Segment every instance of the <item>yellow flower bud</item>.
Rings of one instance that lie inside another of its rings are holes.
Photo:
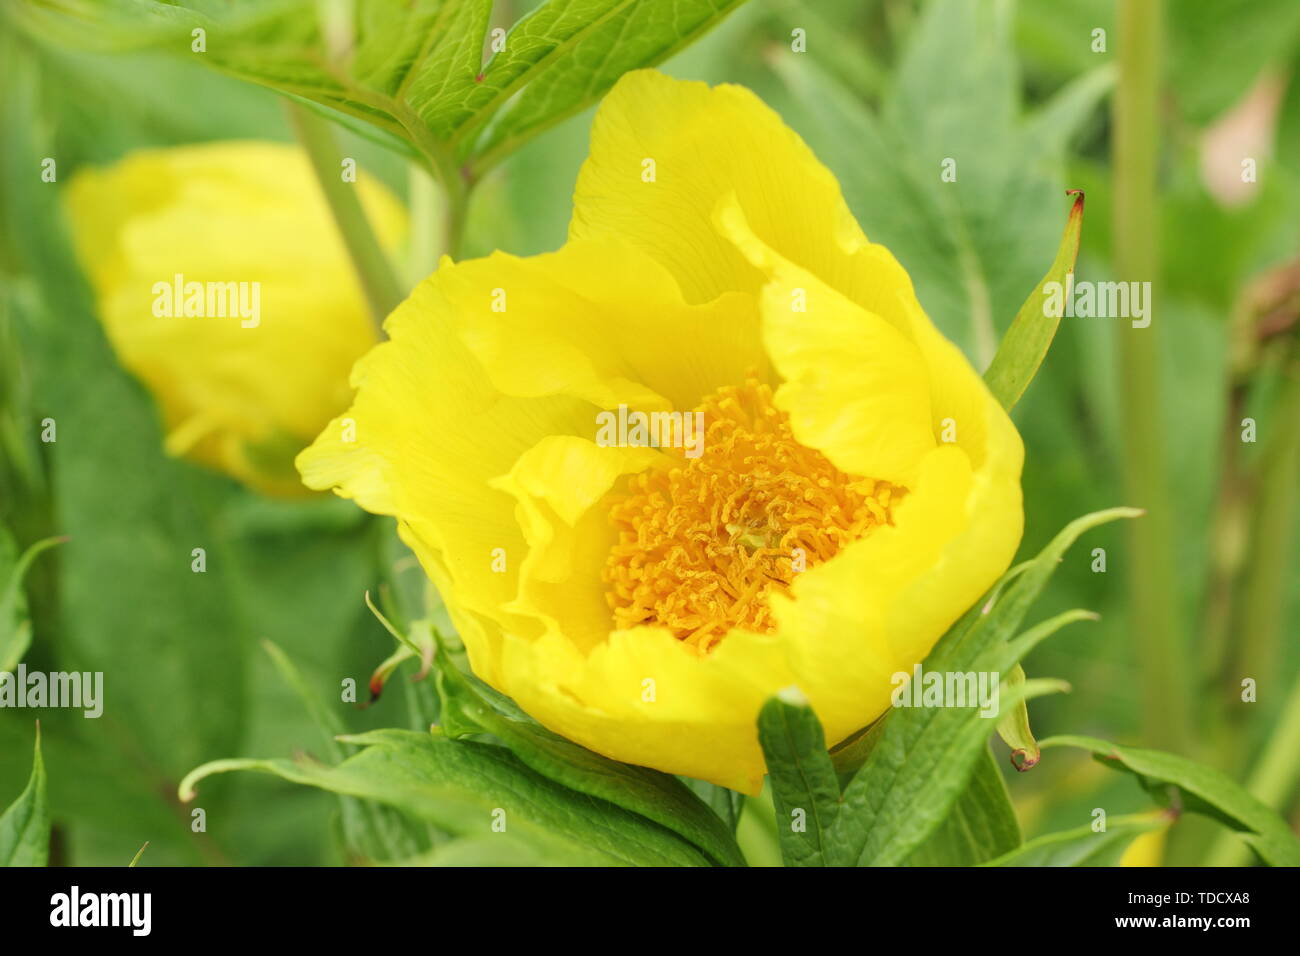
[[[168,451],[225,472],[267,494],[306,494],[293,466],[293,457],[349,401],[348,370],[378,338],[359,284],[306,156],[297,148],[276,143],[232,142],[139,151],[108,168],[79,170],[68,186],[67,201],[77,251],[94,289],[100,318],[121,363],[149,388],[161,409]],[[362,175],[355,186],[382,244],[393,249],[405,233],[405,211],[383,187]]]

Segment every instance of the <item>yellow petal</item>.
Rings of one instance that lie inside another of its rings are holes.
[[[1169,825],[1139,834],[1124,851],[1118,865],[1124,867],[1159,867],[1163,865]]]
[[[512,696],[529,713],[551,729],[611,758],[711,781],[751,795],[761,790],[764,763],[757,737],[756,714],[775,689],[792,683],[781,645],[769,636],[741,635],[730,637],[707,657],[700,656],[665,631],[651,627],[612,633],[607,642],[585,655],[561,637],[549,636],[534,642],[509,640],[504,647],[504,678]]]
[[[373,513],[397,516],[402,535],[442,593],[479,676],[495,685],[502,623],[511,617],[503,608],[515,595],[528,543],[515,515],[515,500],[490,483],[509,473],[521,456],[548,435],[590,433],[595,425],[590,404],[561,395],[534,399],[506,396],[494,387],[472,351],[459,339],[454,309],[442,289],[457,267],[446,264],[421,284],[384,324],[389,338],[356,363],[351,382],[358,389],[351,408],[330,423],[296,461],[305,485],[318,489],[332,488]],[[518,625],[538,630],[535,620]]]
[[[597,647],[609,637],[610,613],[600,572],[615,538],[600,502],[620,477],[643,470],[665,455],[656,449],[641,447],[601,447],[587,439],[574,436],[549,436],[523,454],[512,467],[510,474],[490,483],[508,493],[517,501],[516,515],[529,550],[522,566],[518,597],[509,607],[520,614],[537,618],[550,634],[561,636],[585,651]]]
[[[570,232],[571,239],[603,238],[633,243],[671,270],[688,302],[707,302],[729,291],[756,291],[764,279],[733,244],[716,230],[712,217],[721,198],[733,193],[755,235],[786,258],[808,267],[836,261],[841,246],[861,238],[861,232],[843,202],[838,183],[794,132],[749,90],[736,86],[676,81],[654,70],[626,73],[602,102],[593,124],[590,155],[579,175]],[[838,277],[822,275],[834,286]]]
[[[717,225],[769,280],[762,293],[764,333],[775,366],[787,379],[778,393],[800,441],[819,449],[844,470],[900,482],[910,489],[895,511],[895,526],[878,529],[796,580],[792,600],[779,595],[772,599],[798,685],[810,698],[832,741],[843,738],[877,718],[888,707],[893,673],[908,672],[1011,562],[1023,531],[1023,506],[1019,485],[1024,448],[1012,423],[962,354],[938,333],[920,308],[905,272],[882,247],[865,243],[827,269],[856,300],[778,254],[752,232],[736,204],[728,197],[718,204]],[[791,290],[803,291],[807,312],[791,311]],[[862,305],[878,307],[889,321]]]
[[[440,282],[464,339],[482,364],[493,384],[505,394],[524,396],[564,394],[582,398],[605,410],[623,404],[644,410],[690,409],[721,382],[740,380],[747,372],[767,370],[752,299],[742,293],[729,293],[708,304],[690,305],[683,301],[671,275],[661,265],[628,244],[613,242],[571,242],[555,253],[525,259],[501,253],[462,263],[447,271]]]
[[[936,445],[932,429],[929,384],[922,354],[901,330],[861,307],[808,271],[794,265],[756,238],[732,194],[719,207],[720,228],[768,278],[760,297],[765,346],[783,382],[776,394],[777,405],[789,414],[794,432],[802,443],[823,451],[842,471],[909,485],[922,456]]]

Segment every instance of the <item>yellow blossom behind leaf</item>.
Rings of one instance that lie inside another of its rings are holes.
[[[894,673],[907,671],[1008,566],[1023,532],[1020,436],[970,364],[924,315],[905,271],[885,248],[867,241],[846,207],[834,178],[776,115],[744,88],[674,81],[652,70],[626,75],[602,103],[578,185],[569,243],[551,255],[445,262],[387,320],[389,339],[356,364],[354,404],[298,458],[305,481],[397,518],[400,532],[441,591],[477,674],[556,732],[614,758],[757,793],[765,770],[755,722],[764,700],[794,684],[808,696],[833,743],[866,725],[888,708]],[[669,423],[659,447],[625,428],[632,414]],[[693,450],[686,429],[701,421],[703,442]],[[356,422],[355,441],[343,441],[345,419]]]
[[[1166,826],[1137,835],[1125,850],[1118,865],[1124,867],[1159,867],[1163,865],[1169,827]]]
[[[78,255],[93,287],[100,317],[121,363],[147,386],[159,404],[167,434],[166,450],[223,471],[263,492],[285,496],[307,493],[292,466],[293,457],[348,401],[347,373],[356,359],[376,342],[377,334],[345,249],[306,156],[297,147],[267,142],[228,142],[134,152],[111,167],[79,170],[68,186],[66,200]],[[380,185],[362,175],[355,185],[382,244],[394,249],[405,232],[405,215],[398,201]]]

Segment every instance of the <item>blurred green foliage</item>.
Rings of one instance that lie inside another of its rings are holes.
[[[82,165],[110,163],[136,148],[221,139],[292,137],[278,94],[207,69],[190,58],[148,51],[88,52],[17,29],[15,0],[0,5],[0,449],[0,567],[23,547],[55,533],[71,539],[35,564],[25,587],[34,636],[29,667],[106,671],[106,713],[95,721],[64,711],[42,712],[42,742],[55,830],[53,863],[124,865],[147,839],[146,864],[344,862],[334,797],[260,774],[213,778],[202,789],[208,832],[196,835],[175,790],[185,772],[213,757],[323,753],[319,727],[259,642],[274,640],[322,701],[337,701],[344,677],[362,689],[393,645],[360,597],[381,587],[374,568],[401,565],[387,526],[336,500],[286,504],[261,500],[225,479],[164,456],[157,412],[145,391],[115,364],[69,244],[58,186]],[[1087,192],[1079,277],[1120,279],[1112,271],[1109,90],[1114,82],[1115,4],[1106,0],[1023,0],[1019,3],[892,0],[752,0],[663,67],[674,76],[747,84],[775,108],[834,172],[867,235],[890,246],[910,272],[923,306],[979,366],[1052,260],[1069,205],[1066,187]],[[1161,297],[1169,500],[1179,517],[1173,551],[1186,656],[1200,657],[1229,387],[1232,319],[1251,283],[1300,255],[1300,7],[1291,0],[1168,3]],[[1121,408],[1114,357],[1117,319],[1065,319],[1044,368],[1013,414],[1026,442],[1024,554],[1036,553],[1071,518],[1122,502]],[[1102,617],[1034,651],[1025,671],[1068,680],[1074,691],[1032,703],[1035,733],[1076,733],[1141,744],[1133,637],[1126,625],[1123,536],[1110,525],[1088,539],[1108,553],[1107,573],[1094,573],[1088,547],[1072,551],[1037,605],[1046,612],[1085,606]],[[543,252],[564,242],[576,171],[585,155],[590,109],[550,127],[492,169],[471,195],[464,254]],[[1027,837],[1078,827],[1098,805],[1117,815],[1150,806],[1133,782],[1058,750],[1007,783]],[[1292,532],[1283,618],[1289,640],[1261,683],[1257,712],[1231,739],[1228,771],[1238,779],[1265,741],[1299,669],[1300,584]],[[1262,131],[1257,184],[1230,205],[1203,164],[1207,134],[1244,101]],[[0,808],[19,795],[32,765],[33,714],[0,710]],[[430,700],[407,685],[365,710],[336,705],[348,730],[423,726]],[[345,153],[406,196],[410,164],[405,153],[348,132]],[[1267,435],[1275,413],[1266,361],[1248,404]],[[58,442],[39,444],[37,422],[57,419]],[[42,158],[57,157],[59,185],[40,182]],[[957,158],[957,182],[940,183],[940,162]],[[191,549],[206,549],[207,572],[191,573]],[[793,29],[806,30],[808,53],[791,52]],[[395,689],[418,670],[411,660],[389,682]],[[1276,86],[1275,122],[1259,88]],[[440,839],[430,830],[411,844],[430,851]],[[1095,29],[1106,30],[1107,51],[1094,51]],[[518,16],[528,2],[497,6]]]

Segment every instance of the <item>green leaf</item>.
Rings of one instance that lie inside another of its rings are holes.
[[[31,775],[25,789],[0,817],[0,867],[42,867],[47,865],[51,827],[46,792],[46,776],[40,748],[40,731],[38,722]]]
[[[272,774],[293,782],[384,803],[456,835],[492,838],[495,824],[548,859],[572,865],[708,865],[708,858],[676,834],[640,816],[608,802],[569,790],[531,770],[505,747],[402,730],[385,730],[344,738],[365,748],[335,767],[307,759],[287,760],[232,759],[212,762],[194,770],[181,782],[180,799],[192,800],[196,783],[209,775],[237,770],[249,770]]]
[[[679,776],[678,779],[694,793],[723,823],[734,836],[741,820],[745,798],[744,794],[710,782]]]
[[[996,355],[984,375],[986,384],[1005,409],[1010,410],[1023,394],[1044,360],[1064,312],[1064,304],[1072,288],[1074,269],[1079,247],[1085,194],[1078,190],[1070,190],[1075,197],[1056,257],[1046,275],[1025,301],[1000,343]],[[1055,283],[1063,307],[1058,315],[1048,315],[1048,283]]]
[[[830,827],[841,806],[841,785],[853,777],[847,768],[861,766],[882,735],[887,717],[828,758],[820,724],[807,705],[777,697],[768,701],[760,715],[759,726],[776,806],[777,827],[787,865],[852,865],[854,861],[844,855],[845,848],[834,842]],[[938,828],[905,862],[910,866],[962,866],[980,863],[1016,848],[1021,842],[1020,828],[1003,778],[987,748],[982,759],[977,760],[969,781]],[[799,809],[802,829],[794,829],[792,811]]]
[[[337,110],[408,141],[428,157],[443,178],[456,177],[468,157],[486,153],[478,172],[544,129],[594,103],[626,70],[657,64],[710,29],[745,0],[547,0],[511,25],[500,50],[494,50],[500,36],[491,36],[493,0],[370,0],[354,3],[320,3],[315,0],[278,0],[252,6],[194,0],[182,4],[138,1],[124,8],[66,0],[61,6],[75,18],[40,9],[24,11],[21,20],[30,32],[85,46],[88,34],[98,46],[165,48],[189,55],[192,29],[207,31],[203,61],[234,75]],[[482,56],[490,40],[494,52],[485,63]]]
[[[1021,838],[1019,824],[1005,784],[990,752],[986,751],[983,759],[977,760],[969,782],[937,829],[914,851],[904,864],[910,866],[969,865],[984,861],[1019,845]],[[864,731],[845,742],[831,752],[830,756],[838,780],[837,797],[865,763],[882,736],[888,720],[888,713]]]
[[[1089,825],[1040,837],[983,865],[1002,867],[1110,867],[1118,864],[1125,851],[1135,838],[1143,834],[1169,825],[1170,819],[1163,815],[1141,814],[1108,819],[1106,831],[1097,832]]]
[[[903,862],[939,827],[966,786],[975,763],[994,728],[994,721],[982,718],[977,707],[897,707],[888,715],[878,741],[864,764],[845,789],[832,835],[858,865],[895,865]],[[1066,550],[1085,530],[1114,519],[1141,514],[1136,509],[1118,508],[1085,516],[1069,524],[1036,558],[1009,571],[987,602],[978,603],[937,643],[922,665],[930,673],[994,673],[1004,680],[1011,668],[1040,641],[1067,623],[1091,616],[1077,610],[1056,616],[1011,640],[1034,599],[1038,596]],[[1038,680],[999,690],[1001,714],[1021,700],[1064,688],[1061,683]]]
[[[934,832],[906,861],[907,866],[968,866],[980,864],[1013,850],[1021,844],[1020,827],[1004,780],[991,751],[985,748],[983,755],[976,762],[968,784],[954,804],[951,811]]]
[[[842,791],[865,763],[883,733],[887,713],[868,727],[832,748],[830,754]]]
[[[31,642],[31,627],[22,582],[35,557],[68,539],[61,537],[52,537],[34,543],[15,562],[12,558],[12,541],[6,530],[0,527],[0,581],[4,582],[0,595],[0,672],[13,671],[22,659]]]
[[[483,86],[492,85],[496,92],[461,129],[472,133],[500,105],[508,103],[479,147],[481,167],[489,165],[538,132],[585,108],[611,87],[625,71],[660,63],[702,35],[743,4],[742,0],[553,0],[522,20],[508,35],[504,52],[494,57],[484,69]]]
[[[821,725],[803,695],[794,688],[790,688],[767,700],[760,713],[758,727],[775,803],[777,830],[783,857],[787,866],[823,866],[852,865],[852,860],[843,856],[843,848],[831,838],[831,831],[840,806],[840,791],[835,768],[828,754]]]
[[[1102,765],[1134,774],[1145,789],[1158,799],[1168,802],[1167,789],[1172,785],[1181,792],[1181,809],[1209,816],[1236,831],[1267,864],[1274,866],[1300,866],[1300,840],[1278,814],[1220,771],[1180,756],[1158,751],[1118,746],[1096,738],[1074,735],[1060,735],[1041,741],[1041,747],[1072,746],[1089,750]]]
[[[603,800],[662,825],[704,851],[717,864],[732,866],[746,865],[729,824],[706,806],[692,790],[672,775],[615,761],[590,751],[550,731],[526,716],[510,701],[475,678],[456,669],[441,648],[435,659],[443,701],[442,730],[451,737],[487,732],[495,736],[530,769],[567,788]]]
[[[511,837],[507,834],[496,834],[491,837],[461,837],[440,845],[426,853],[395,862],[389,865],[407,867],[543,867],[561,865],[539,854],[536,848],[523,841]]]

